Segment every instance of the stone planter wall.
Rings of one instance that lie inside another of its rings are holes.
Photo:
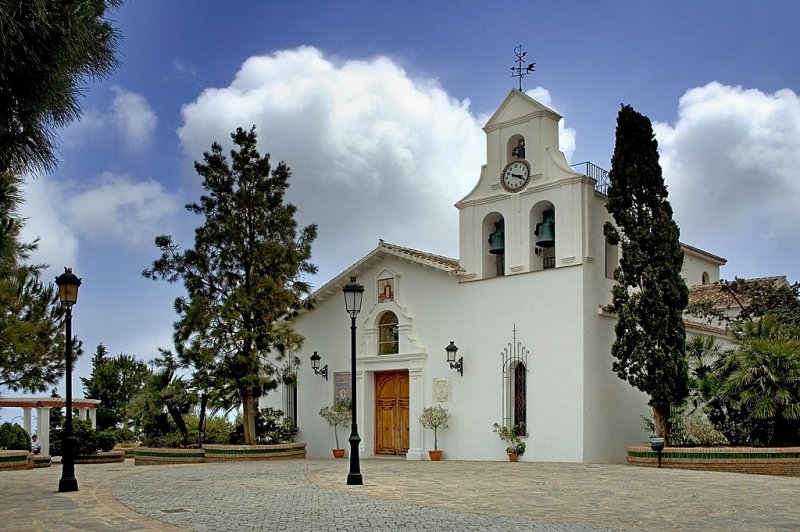
[[[122,451],[116,451],[112,450],[107,452],[99,452],[91,455],[75,454],[74,464],[97,464],[106,463],[123,462],[125,459],[125,453]]]
[[[306,454],[306,443],[288,443],[286,444],[264,445],[220,445],[210,444],[204,445],[205,455],[206,462],[237,461],[264,460],[299,458],[305,458]]]
[[[186,449],[164,448],[158,448],[138,447],[135,456],[135,465],[159,465],[189,463],[203,463],[205,460],[205,454],[203,449]]]
[[[662,453],[662,467],[761,474],[789,476],[800,476],[800,447],[757,448],[751,447],[666,447]],[[657,467],[658,463],[657,453],[648,446],[627,446],[627,463],[631,465]]]
[[[125,459],[130,459],[135,458],[136,453],[140,447],[114,447],[112,451],[120,451],[125,453]]]
[[[32,459],[33,467],[36,468],[41,468],[50,467],[52,462],[51,461],[51,456],[47,455],[43,455],[33,455]]]
[[[29,469],[34,468],[33,459],[34,454],[24,450],[0,450],[0,471],[17,470]]]

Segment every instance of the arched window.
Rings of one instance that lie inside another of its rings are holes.
[[[522,362],[518,362],[514,369],[514,386],[513,409],[513,417],[514,427],[522,423],[525,428],[524,432],[528,433],[526,422],[526,407],[527,403],[526,386],[526,367]]]
[[[709,283],[709,275],[707,272],[703,272],[702,275],[701,280],[701,284],[704,285],[708,285]]]
[[[378,355],[393,354],[399,353],[399,342],[398,319],[394,313],[390,312],[386,312],[379,320],[378,329]]]

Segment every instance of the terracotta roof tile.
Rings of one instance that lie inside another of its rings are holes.
[[[738,306],[736,301],[724,287],[722,283],[719,282],[707,285],[697,285],[689,287],[689,303],[691,304],[708,302],[718,307],[729,306]],[[783,276],[766,277],[749,279],[741,279],[740,281],[747,284],[753,284],[757,285],[768,284],[778,285],[786,282],[786,278]]]
[[[381,240],[379,244],[379,248],[399,256],[411,259],[418,262],[422,262],[426,263],[454,271],[461,271],[462,269],[458,260],[451,258],[426,252],[389,243]]]

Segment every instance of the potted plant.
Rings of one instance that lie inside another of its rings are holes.
[[[448,428],[447,422],[451,419],[448,411],[440,405],[424,407],[419,420],[423,427],[434,431],[434,450],[428,450],[430,461],[438,461],[441,459],[442,451],[438,449],[438,443],[437,432],[439,428]]]
[[[338,433],[337,429],[339,425],[344,425],[350,418],[351,414],[349,404],[345,403],[339,403],[332,406],[326,406],[319,411],[319,414],[334,430],[336,444],[336,448],[332,450],[335,458],[344,458],[345,449],[339,447]]]
[[[525,432],[523,423],[519,423],[510,428],[494,422],[493,428],[493,432],[497,433],[503,442],[507,444],[506,451],[510,461],[514,462],[518,461],[518,457],[524,455],[526,448],[526,444],[520,438]]]

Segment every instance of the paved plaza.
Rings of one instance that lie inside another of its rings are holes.
[[[134,466],[131,459],[124,463],[75,466],[80,492],[56,494],[61,468],[56,464],[51,468],[0,473],[0,529],[5,530],[436,530],[539,530],[567,531],[604,530],[800,530],[800,478],[794,478],[605,465],[443,461],[438,463],[373,459],[361,461],[365,486],[345,486],[348,460],[297,460],[165,466]]]

